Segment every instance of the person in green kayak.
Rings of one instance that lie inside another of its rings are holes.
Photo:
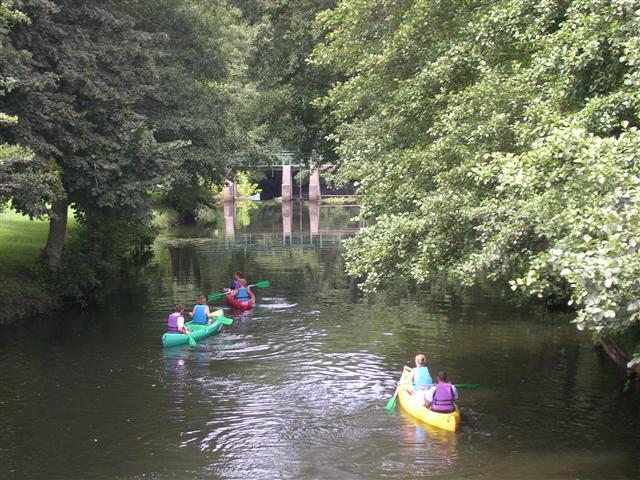
[[[425,392],[434,384],[428,368],[426,365],[426,356],[423,354],[419,354],[415,356],[415,361],[416,367],[412,369],[408,367],[404,367],[410,372],[413,385],[414,395],[420,395],[423,402],[425,401]]]
[[[184,307],[181,303],[176,306],[176,311],[168,316],[167,325],[167,333],[175,333],[190,334],[189,330],[185,325],[184,316],[183,318]]]
[[[193,324],[206,325],[211,323],[210,316],[211,318],[211,313],[206,301],[205,295],[200,295],[190,314]]]

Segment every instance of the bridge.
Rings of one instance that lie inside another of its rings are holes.
[[[313,202],[317,202],[321,200],[320,176],[320,171],[335,166],[330,164],[321,164],[323,156],[317,155],[310,157],[311,162],[309,167],[301,163],[295,163],[297,155],[296,152],[288,151],[282,151],[277,155],[281,161],[281,165],[258,165],[253,167],[253,169],[260,170],[282,170],[281,197],[284,202],[290,201],[293,197],[292,169],[296,168],[300,170],[304,168],[309,168],[309,200]],[[234,179],[228,179],[225,183],[223,191],[223,198],[224,202],[233,202],[237,198],[236,185]]]

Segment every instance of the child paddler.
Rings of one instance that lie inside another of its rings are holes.
[[[183,318],[184,306],[181,304],[176,304],[176,311],[168,316],[167,325],[167,333],[175,333],[190,334],[189,330],[185,325],[184,316]]]
[[[416,366],[412,369],[408,367],[405,367],[411,374],[414,395],[418,396],[423,403],[425,402],[425,394],[428,389],[432,387],[433,381],[428,368],[426,365],[426,356],[423,354],[419,354],[415,356],[415,362]]]
[[[190,314],[193,324],[206,325],[211,323],[210,316],[211,318],[211,313],[207,304],[206,299],[204,295],[200,295]]]
[[[441,413],[449,413],[455,411],[454,403],[459,397],[456,387],[449,382],[445,371],[439,371],[436,377],[437,383],[427,390],[425,394],[425,405],[433,411]]]

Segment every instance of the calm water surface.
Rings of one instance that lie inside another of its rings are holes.
[[[277,204],[256,208],[243,204],[220,211],[217,228],[177,229],[158,239],[153,264],[115,287],[96,312],[72,314],[63,319],[36,320],[42,329],[0,330],[0,479],[159,479],[244,478],[253,479],[500,478],[623,479],[640,477],[640,415],[638,393],[622,393],[623,378],[595,353],[586,337],[567,324],[567,317],[514,306],[507,301],[510,294],[491,285],[461,292],[450,286],[431,286],[414,292],[403,290],[362,298],[344,272],[340,241],[358,230],[357,207],[311,207],[294,202],[291,206]],[[399,410],[389,413],[384,409],[404,365],[410,365],[417,352],[425,352],[432,372],[445,368],[458,383],[479,383],[481,388],[460,390],[463,422],[459,433],[448,433],[419,423]],[[191,306],[200,292],[219,292],[237,268],[252,281],[270,280],[271,288],[256,289],[257,307],[249,312],[224,311],[235,323],[191,350],[187,347],[160,348],[167,315],[177,301]]]

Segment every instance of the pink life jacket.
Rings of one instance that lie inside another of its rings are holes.
[[[173,313],[168,316],[167,325],[167,332],[170,333],[180,333],[178,329],[178,323],[177,321],[181,314],[176,312],[177,313]]]
[[[450,383],[439,383],[435,385],[435,391],[433,395],[433,401],[430,406],[430,410],[442,413],[449,413],[455,411],[454,402],[454,395],[452,387]]]

